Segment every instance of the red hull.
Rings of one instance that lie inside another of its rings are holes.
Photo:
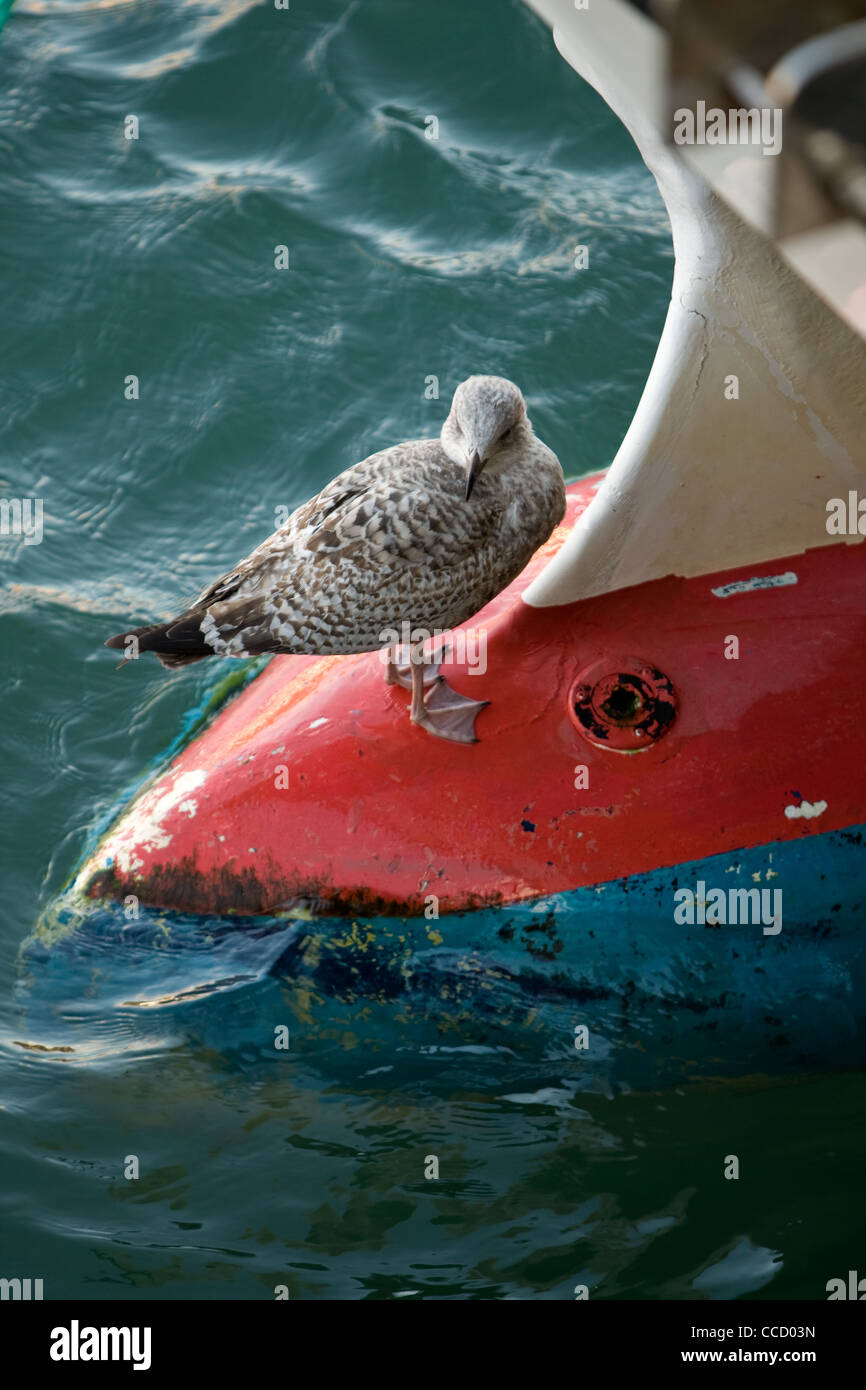
[[[129,810],[86,866],[80,880],[92,897],[136,895],[143,903],[197,912],[261,913],[299,904],[324,913],[419,914],[432,894],[441,913],[547,895],[749,846],[843,828],[866,819],[866,728],[861,706],[866,664],[863,545],[831,545],[794,558],[686,581],[673,577],[557,608],[531,609],[519,597],[592,497],[597,478],[571,485],[566,521],[517,581],[472,623],[487,636],[487,673],[447,664],[442,672],[457,691],[491,703],[477,718],[478,744],[466,747],[437,740],[408,723],[406,691],[384,685],[381,657],[276,658]],[[643,663],[667,682],[651,692],[667,703],[661,721],[634,735],[634,712],[610,704],[609,743],[645,749],[630,755],[585,737],[573,705],[606,673],[636,671]],[[738,581],[788,574],[785,583],[718,596],[713,590]],[[731,635],[739,640],[739,659],[724,656]]]

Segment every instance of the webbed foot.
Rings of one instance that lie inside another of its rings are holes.
[[[476,743],[478,739],[475,729],[475,718],[491,702],[475,700],[462,695],[450,687],[444,678],[440,678],[425,694],[420,710],[411,709],[411,721],[436,737],[465,744]]]

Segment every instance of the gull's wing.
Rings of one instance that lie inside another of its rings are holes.
[[[370,456],[334,479],[318,495],[300,507],[250,555],[204,590],[193,605],[162,630],[168,650],[236,655],[273,651],[335,652],[367,649],[382,644],[381,630],[402,622],[432,622],[455,597],[455,570],[460,569],[458,588],[483,581],[495,543],[495,514],[477,494],[468,504],[464,499],[461,473],[434,440],[422,440],[399,445]]]
[[[491,510],[464,501],[462,473],[443,452],[437,441],[426,440],[403,444],[373,455],[336,478],[315,498],[297,510],[283,528],[296,548],[309,562],[327,564],[351,558],[355,563],[367,563],[381,574],[397,567],[420,565],[433,569],[445,568],[490,541]]]

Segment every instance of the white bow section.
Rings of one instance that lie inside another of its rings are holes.
[[[619,0],[592,0],[588,10],[576,10],[571,0],[531,0],[532,6],[553,27],[555,43],[565,58],[601,95],[627,127],[658,184],[670,216],[676,261],[670,306],[655,359],[634,418],[601,487],[563,547],[523,596],[533,606],[557,605],[672,574],[691,576],[793,555],[810,548],[861,538],[827,534],[827,501],[855,490],[866,497],[866,348],[858,335],[786,262],[772,241],[747,223],[695,172],[661,134],[667,79],[667,36],[651,21]],[[727,190],[740,178],[751,193],[773,159],[746,147],[726,150]],[[726,399],[726,383],[736,376],[738,399]]]

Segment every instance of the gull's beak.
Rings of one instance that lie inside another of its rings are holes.
[[[472,455],[467,466],[466,479],[465,500],[469,500],[476,480],[483,468],[484,464],[477,450]]]

